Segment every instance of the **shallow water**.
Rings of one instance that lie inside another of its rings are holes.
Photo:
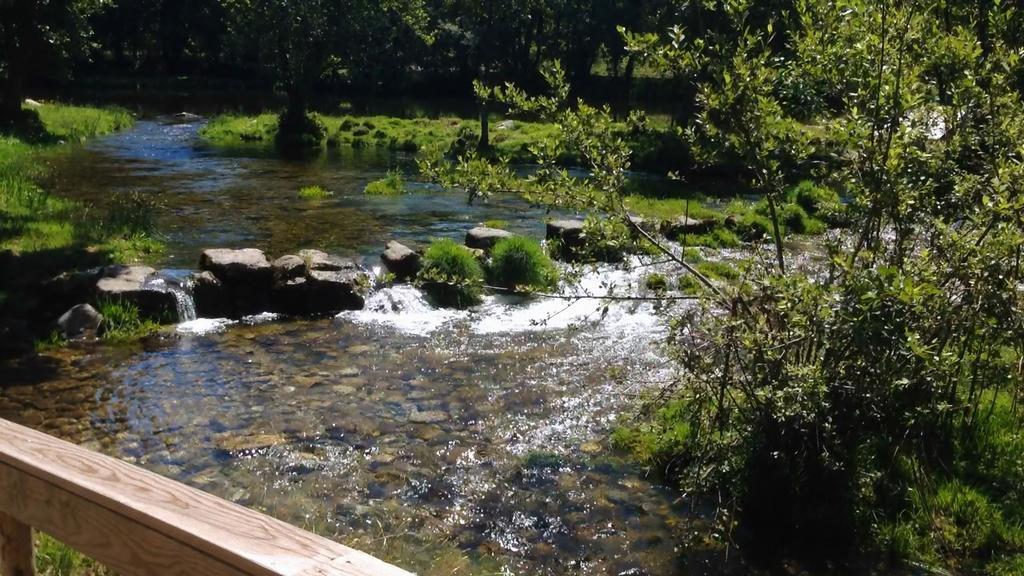
[[[207,318],[188,322],[138,346],[81,345],[53,354],[0,391],[0,415],[63,437],[356,546],[424,573],[674,574],[680,570],[680,519],[686,516],[674,492],[652,481],[609,449],[605,438],[616,421],[635,407],[636,396],[669,376],[656,344],[665,333],[661,312],[650,302],[617,303],[606,308],[599,300],[526,299],[495,295],[471,311],[435,310],[414,287],[397,286],[372,293],[365,310],[318,321],[292,321],[262,317],[234,323]],[[506,220],[513,231],[541,237],[544,213],[511,196],[468,207],[463,194],[433,190],[394,198],[365,197],[361,187],[393,166],[409,166],[411,158],[372,151],[338,153],[312,162],[289,162],[246,151],[225,152],[208,149],[196,137],[197,124],[175,125],[142,121],[133,130],[96,141],[59,157],[54,185],[63,193],[100,205],[115,190],[139,190],[157,194],[163,204],[161,228],[168,236],[167,268],[190,269],[204,246],[255,246],[275,256],[309,246],[361,257],[372,266],[385,240],[393,238],[419,243],[438,236],[459,238],[475,223],[491,218]],[[597,294],[638,283],[651,266],[589,270],[577,289]],[[307,184],[321,184],[335,195],[322,201],[300,200],[296,190]]]

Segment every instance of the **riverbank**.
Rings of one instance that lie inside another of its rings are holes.
[[[450,116],[431,118],[403,118],[391,116],[334,115],[312,114],[313,118],[323,127],[323,137],[319,144],[322,148],[373,148],[415,154],[425,150],[461,151],[475,149],[480,139],[481,125],[479,119]],[[667,118],[646,119],[643,127],[631,126],[624,122],[615,125],[619,136],[629,141],[633,150],[632,165],[635,170],[657,172],[678,169],[678,162],[688,156],[682,144],[672,133]],[[493,114],[489,124],[489,153],[508,159],[514,163],[530,163],[536,160],[531,148],[553,145],[558,138],[558,127],[552,124],[505,119]],[[213,118],[199,133],[208,144],[224,148],[273,148],[276,136],[278,115],[269,113],[255,115],[224,115]],[[564,153],[557,159],[567,165],[578,164],[578,158]]]
[[[46,179],[54,158],[69,147],[86,139],[128,128],[135,122],[130,113],[120,108],[100,108],[34,103],[29,108],[38,114],[43,133],[30,137],[0,136],[0,273],[5,280],[0,287],[0,316],[4,330],[0,337],[0,348],[24,348],[26,339],[39,338],[51,318],[41,311],[37,287],[44,281],[64,271],[105,264],[142,262],[161,252],[162,244],[154,235],[155,205],[141,194],[118,195],[102,213],[90,205],[51,194],[41,183]]]

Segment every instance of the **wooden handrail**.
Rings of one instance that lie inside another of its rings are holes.
[[[45,532],[124,575],[218,575],[303,576],[326,575],[349,576],[407,576],[411,574],[373,557],[262,514],[121,461],[82,448],[0,418],[0,576],[32,576],[31,527]]]

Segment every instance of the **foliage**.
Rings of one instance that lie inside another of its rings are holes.
[[[662,274],[656,273],[646,275],[644,279],[644,284],[647,289],[656,292],[665,292],[668,288],[668,279]]]
[[[384,178],[373,181],[367,184],[364,190],[364,194],[379,196],[392,196],[402,194],[405,190],[405,184],[401,172],[394,170],[388,172]]]
[[[556,267],[539,243],[529,238],[518,236],[500,239],[492,249],[488,270],[488,276],[491,282],[499,286],[514,290],[533,290],[548,289],[557,285],[559,275]]]
[[[41,576],[112,576],[113,572],[94,561],[84,556],[75,550],[44,533],[37,533],[35,541],[35,566],[37,574]]]
[[[301,187],[298,193],[300,198],[311,200],[322,199],[330,196],[331,193],[319,185],[311,185],[307,186]]]
[[[417,279],[434,301],[443,306],[464,308],[481,302],[484,277],[484,270],[474,254],[467,248],[449,239],[434,240],[424,252],[423,263]]]
[[[120,342],[134,340],[153,334],[160,329],[159,323],[142,317],[138,307],[129,301],[117,299],[107,299],[97,302],[97,310],[103,317],[100,333],[103,339]]]

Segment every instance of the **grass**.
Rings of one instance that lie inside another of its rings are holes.
[[[402,194],[405,190],[405,183],[401,173],[397,171],[388,171],[387,175],[383,178],[368,183],[364,189],[364,193],[368,195],[381,196],[393,196]]]
[[[319,185],[313,185],[309,186],[300,187],[298,194],[300,198],[309,200],[322,199],[332,195],[331,193]]]
[[[482,297],[484,275],[484,270],[472,251],[450,239],[442,239],[433,241],[424,253],[423,264],[418,279],[434,301],[443,306],[463,308],[479,303]]]
[[[497,229],[504,230],[508,229],[509,225],[508,221],[497,219],[493,219],[487,220],[481,224],[485,227]]]
[[[35,561],[36,573],[40,576],[112,576],[115,572],[88,558],[72,548],[44,533],[36,533],[36,550]]]
[[[101,326],[101,335],[103,339],[118,342],[134,340],[153,334],[160,329],[160,324],[151,320],[143,318],[137,306],[127,301],[115,300],[102,300],[97,303],[97,310],[103,317],[103,322]]]
[[[559,276],[557,268],[538,242],[527,237],[515,236],[499,240],[494,246],[488,270],[489,279],[497,285],[513,290],[526,291],[548,289],[557,285]]]
[[[44,104],[36,109],[43,124],[48,134],[54,138],[65,141],[80,141],[100,135],[111,133],[131,127],[134,121],[130,112],[122,108],[114,107],[100,108],[53,104]]]

